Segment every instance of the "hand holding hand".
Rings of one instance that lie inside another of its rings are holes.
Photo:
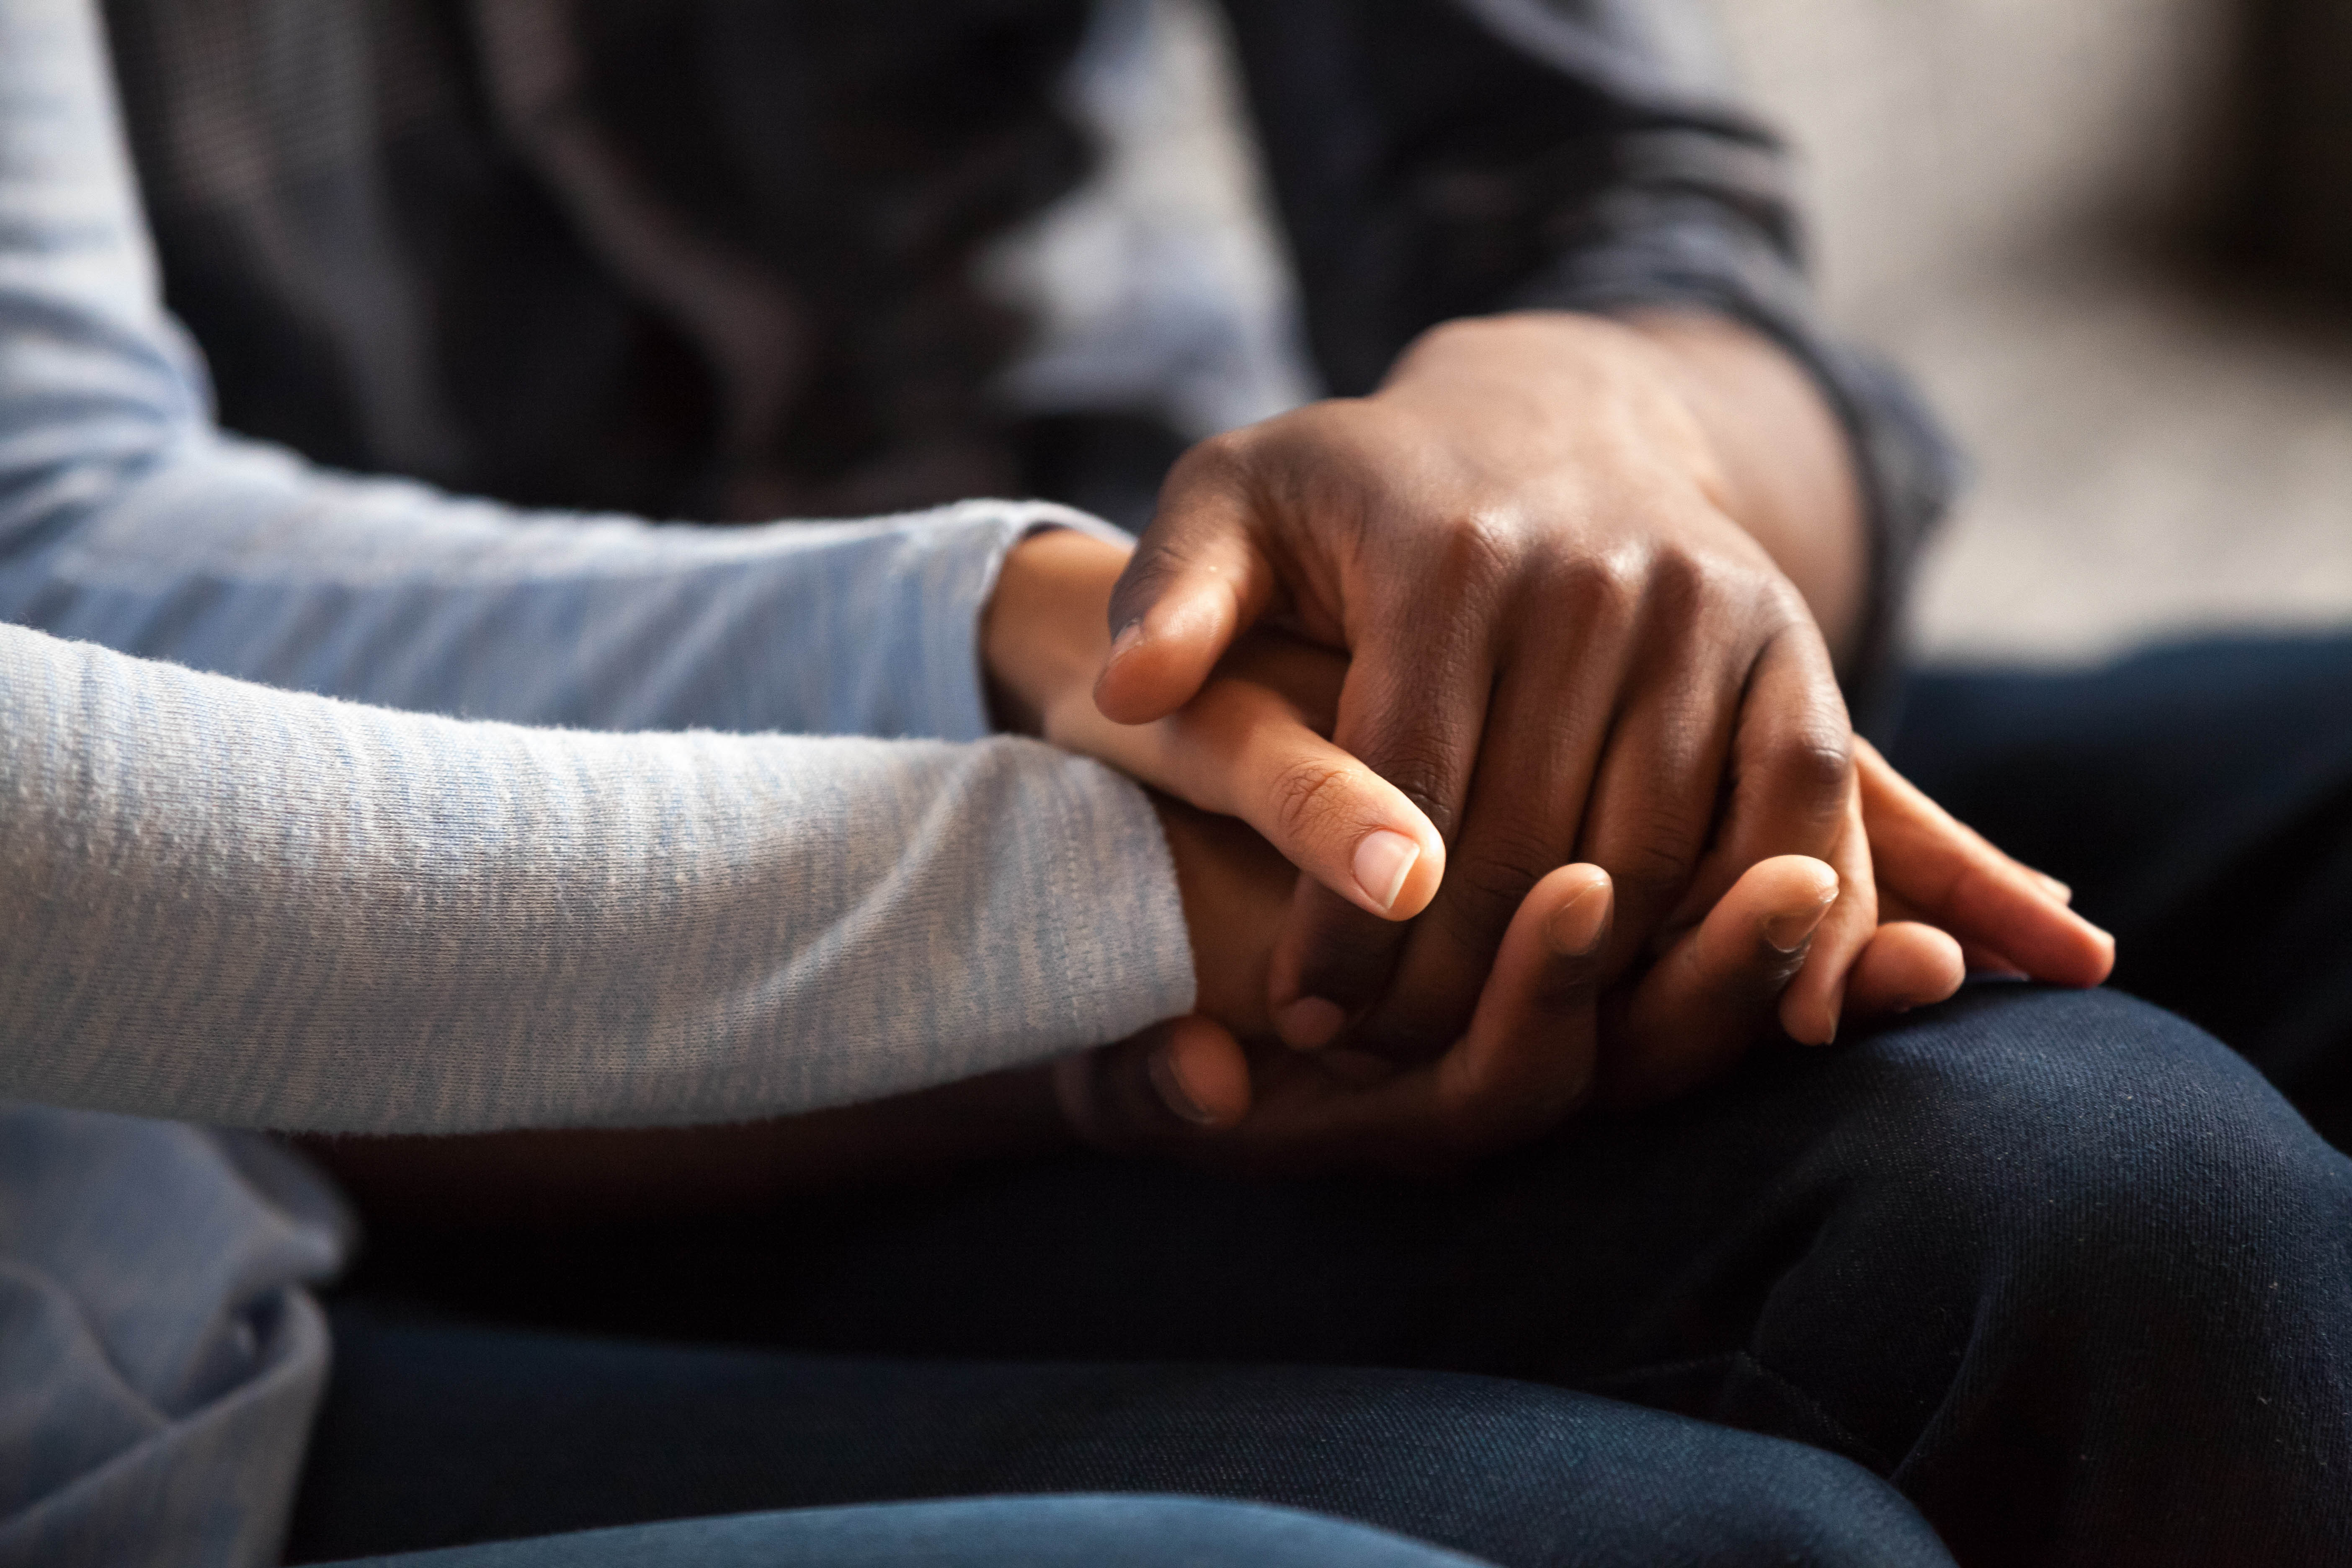
[[[1308,771],[1292,776],[1283,809],[1251,819],[1311,875],[1274,973],[1277,1027],[1293,1045],[1321,1045],[1347,1028],[1399,1058],[1422,1058],[1459,1037],[1516,910],[1552,868],[1580,859],[1611,873],[1618,909],[1600,973],[1612,978],[1646,958],[1659,931],[1711,909],[1746,868],[1782,853],[1827,858],[1839,839],[1853,780],[1849,729],[1824,641],[1803,596],[1733,512],[1748,508],[1677,377],[1674,354],[1634,328],[1590,317],[1534,315],[1449,324],[1423,337],[1372,397],[1326,401],[1199,446],[1180,463],[1111,604],[1115,637],[1096,695],[1104,715],[1135,724],[1160,721],[1196,700],[1244,629],[1268,621],[1350,656],[1331,740],[1402,793],[1360,789],[1360,773]],[[1815,939],[1842,973],[1870,938],[1870,925],[1839,915]],[[1391,867],[1413,856],[1395,901],[1355,866]],[[1433,903],[1409,932],[1392,922],[1412,914],[1443,870]]]

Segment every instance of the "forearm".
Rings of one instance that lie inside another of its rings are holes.
[[[0,1096],[267,1129],[397,1132],[734,1121],[883,1098],[1117,1038],[1192,1005],[1190,945],[1161,836],[1142,793],[1096,765],[1021,740],[969,744],[713,735],[597,735],[447,721],[286,694],[0,626]]]
[[[1033,527],[1077,520],[1061,509],[1029,503],[977,503],[871,522],[718,530],[602,517],[529,514],[407,484],[327,473],[279,452],[194,429],[170,436],[137,462],[89,464],[69,501],[22,514],[0,500],[0,619],[245,679],[404,710],[604,730],[709,729],[973,739],[990,731],[981,695],[977,620],[1005,551]],[[55,442],[64,449],[92,443],[60,415]]]

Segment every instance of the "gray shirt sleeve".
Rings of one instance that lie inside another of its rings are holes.
[[[257,1127],[385,1131],[726,1120],[874,1099],[1118,1037],[1191,1005],[1190,953],[1150,808],[1097,765],[1013,737],[975,743],[685,733],[604,734],[452,721],[278,691],[0,626],[0,1096]]]
[[[1166,848],[1140,791],[1103,768],[1009,738],[984,739],[974,627],[1003,550],[1024,531],[1076,515],[991,502],[877,522],[712,533],[626,521],[527,517],[405,484],[331,475],[212,429],[199,362],[160,306],[88,0],[0,0],[0,1095],[250,1125],[390,1131],[747,1117],[886,1094],[1099,1042],[1191,1005],[1191,958]],[[825,740],[712,730],[940,738]]]

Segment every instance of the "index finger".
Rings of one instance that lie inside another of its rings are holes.
[[[1857,737],[1855,743],[1864,819],[1880,883],[1917,917],[1944,929],[1967,945],[1997,951],[2034,979],[2079,986],[2100,984],[2114,967],[2114,938],[2065,907],[2044,879],[2012,859],[1951,816],[1895,770],[1875,749]]]
[[[1359,648],[1347,672],[1333,738],[1336,744],[1399,792],[1434,829],[1442,854],[1449,854],[1485,725],[1493,678],[1491,659],[1482,635],[1465,618],[1452,618],[1416,636],[1402,634]],[[1328,1043],[1385,989],[1403,939],[1402,927],[1373,918],[1315,885],[1302,885],[1276,949],[1269,1000],[1282,1039],[1295,1047],[1311,1049]],[[1438,879],[1431,878],[1422,905],[1437,893]]]

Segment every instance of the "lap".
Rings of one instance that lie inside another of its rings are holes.
[[[935,1568],[1194,1568],[1204,1563],[1247,1563],[1257,1568],[1476,1568],[1473,1560],[1357,1525],[1281,1510],[1189,1498],[1118,1496],[974,1499],[928,1504],[876,1505],[691,1519],[348,1561],[341,1568],[902,1568],[914,1563]]]
[[[2323,1468],[2352,1461],[2327,1344],[2352,1338],[2342,1236],[2352,1229],[2352,1172],[2243,1061],[2192,1026],[2125,996],[1990,984],[1843,1049],[1767,1051],[1718,1088],[1639,1119],[1597,1121],[1450,1183],[1244,1182],[1162,1166],[1072,1159],[1007,1170],[949,1186],[817,1205],[722,1226],[530,1240],[483,1262],[469,1308],[576,1327],[743,1342],[852,1356],[1280,1363],[1262,1400],[1214,1381],[1206,1412],[1248,1410],[1229,1439],[1192,1443],[1222,1465],[1256,1431],[1282,1436],[1258,1453],[1331,1454],[1280,1412],[1312,1388],[1345,1385],[1368,1403],[1344,1454],[1375,1482],[1369,1499],[1320,1490],[1278,1500],[1411,1528],[1373,1509],[1436,1406],[1403,1384],[1344,1384],[1349,1365],[1417,1376],[1473,1373],[1482,1398],[1548,1414],[1494,1451],[1528,1457],[1533,1493],[1580,1494],[1549,1467],[1585,1465],[1578,1424],[1627,1408],[1596,1394],[1817,1446],[1897,1480],[1948,1539],[2006,1559],[2053,1539],[2147,1541],[2147,1562],[2191,1553],[2223,1495],[2263,1509],[2288,1562],[2295,1531],[2342,1527],[2310,1511],[2305,1464],[2243,1464],[2287,1447]],[[1129,1455],[1135,1471],[1029,1474],[1029,1488],[1197,1486],[1216,1463],[1166,1479],[1157,1458],[1186,1447],[1167,1397],[1112,1398],[1132,1419],[1115,1441],[1054,1443],[1051,1452]],[[1426,1470],[1476,1519],[1544,1518],[1471,1445]],[[866,1405],[873,1431],[939,1430],[949,1445],[909,1468],[961,1491],[977,1484],[952,1457],[1003,1447],[968,1423]],[[1021,1407],[1012,1384],[1053,1375],[934,1372],[953,1408]],[[1544,1561],[1486,1537],[1439,1538],[1501,1562]],[[1664,1451],[1649,1434],[1624,1452]]]
[[[1932,670],[1914,681],[1891,754],[1924,788],[2006,848],[2073,884],[2078,908],[2118,935],[2117,986],[2191,1018],[2257,1063],[2341,1146],[2352,1145],[2352,636],[2197,641],[2153,649],[2083,672]]]
[[[1931,1531],[1893,1490],[1857,1468],[1817,1450],[1567,1391],[1475,1376],[1378,1369],[912,1361],[639,1343],[404,1319],[347,1307],[337,1313],[338,1385],[320,1426],[294,1531],[292,1561],[750,1510],[810,1510],[875,1500],[1083,1491],[1179,1492],[1286,1506],[1368,1522],[1506,1564],[1705,1563],[1945,1563]],[[1418,1562],[1392,1547],[1389,1556],[1298,1558],[1300,1562]],[[1181,1560],[1265,1561],[1247,1552]],[[996,1521],[1010,1541],[1021,1519]]]

